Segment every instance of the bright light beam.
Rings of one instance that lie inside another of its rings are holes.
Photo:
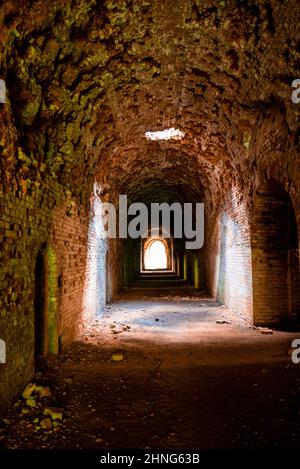
[[[169,128],[171,129],[166,129],[162,131],[149,131],[145,133],[146,138],[149,140],[180,140],[184,137],[185,133],[184,132],[174,128]]]
[[[167,268],[167,258],[165,246],[163,242],[159,240],[152,242],[146,251],[145,262],[145,268],[146,270],[150,269],[152,270],[165,269]]]

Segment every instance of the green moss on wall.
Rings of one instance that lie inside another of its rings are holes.
[[[199,287],[199,267],[198,258],[196,255],[194,258],[194,287],[198,289]]]
[[[188,277],[188,263],[187,265],[188,260],[187,256],[185,253],[183,260],[183,270],[184,280],[187,281]]]
[[[58,353],[58,342],[57,319],[57,295],[56,297],[57,289],[57,265],[56,256],[53,248],[49,246],[46,251],[47,255],[48,269],[48,342],[49,352],[56,354]]]

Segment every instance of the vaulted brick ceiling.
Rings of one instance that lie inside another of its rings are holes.
[[[17,141],[25,156],[14,159],[6,150],[6,167],[14,167],[27,177],[35,177],[37,172],[47,170],[75,192],[89,190],[95,174],[106,191],[129,193],[133,198],[144,197],[148,198],[160,188],[163,192],[178,193],[196,198],[204,194],[211,200],[227,183],[243,184],[255,164],[254,156],[247,152],[253,126],[263,108],[284,101],[283,111],[291,138],[297,138],[299,117],[290,100],[291,83],[300,71],[300,4],[298,0],[275,1],[271,0],[186,0],[134,1],[59,0],[45,1],[5,0],[0,9],[0,73],[6,80],[12,112],[7,111],[6,119],[11,127],[10,141],[15,150]],[[150,142],[144,137],[147,130],[160,130],[175,126],[186,132],[183,141]],[[0,141],[2,148],[11,148],[8,141]]]

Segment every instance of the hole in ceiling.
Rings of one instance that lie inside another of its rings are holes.
[[[173,139],[176,140],[180,140],[184,137],[185,133],[182,131],[178,129],[173,128],[169,128],[161,131],[148,131],[144,134],[148,140],[169,140]]]

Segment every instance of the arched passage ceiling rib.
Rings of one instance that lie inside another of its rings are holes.
[[[101,161],[101,166],[96,174],[98,178],[103,180],[103,190],[108,193],[114,188],[117,193],[127,194],[132,201],[144,199],[150,201],[151,197],[157,199],[162,200],[168,198],[166,192],[172,193],[177,192],[177,198],[183,201],[201,201],[204,197],[204,187],[207,181],[203,177],[204,171],[200,172],[200,166],[196,156],[189,152],[185,152],[181,147],[175,148],[167,142],[149,142],[137,146],[133,145],[122,147],[120,156],[116,150],[111,154],[106,152]]]
[[[137,172],[142,185],[154,178],[157,183],[164,177],[170,179],[172,185],[196,188],[217,192],[225,179],[233,179],[237,156],[232,149],[234,141],[239,145],[239,170],[249,170],[246,147],[240,144],[249,134],[262,105],[276,99],[284,100],[291,133],[297,129],[297,119],[290,100],[291,82],[297,75],[299,68],[300,6],[298,1],[246,0],[133,1],[59,0],[47,1],[5,0],[0,9],[1,34],[0,59],[19,136],[23,139],[25,152],[40,163],[48,165],[54,175],[65,184],[77,182],[76,187],[87,187],[95,173],[110,187],[129,188],[135,194]],[[175,126],[186,132],[182,142],[147,143],[144,133],[149,130],[158,130]],[[10,165],[19,166],[18,159]]]

